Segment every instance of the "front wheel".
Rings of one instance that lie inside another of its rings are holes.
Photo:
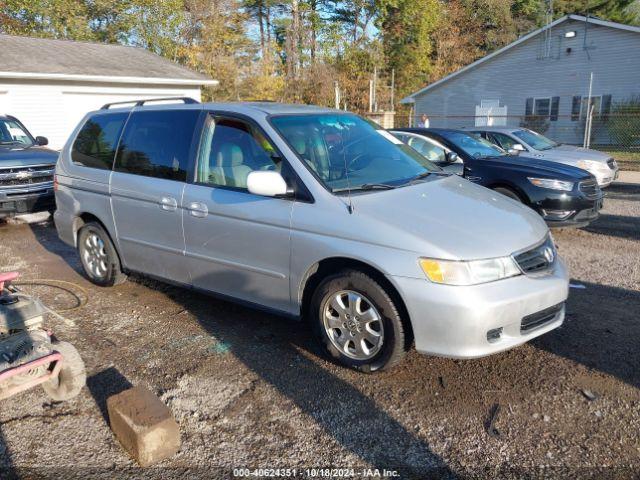
[[[518,194],[512,190],[508,188],[502,187],[497,187],[493,189],[494,191],[510,198],[522,204],[522,200]]]
[[[406,338],[405,325],[397,304],[389,293],[376,281],[365,273],[354,270],[345,270],[322,281],[315,291],[311,301],[310,312],[314,331],[324,350],[330,357],[347,366],[365,372],[371,372],[389,368],[401,361],[406,352]]]

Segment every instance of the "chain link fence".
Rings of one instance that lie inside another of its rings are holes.
[[[430,127],[451,128],[494,126],[498,127],[502,126],[510,128],[523,127],[536,131],[559,143],[583,146],[602,151],[608,152],[620,163],[622,168],[640,170],[640,113],[610,113],[606,115],[593,115],[588,119],[586,115],[528,116],[511,115],[503,116],[490,115],[482,116],[460,115],[448,115],[444,116],[432,115],[428,117]],[[421,116],[396,115],[393,123],[396,128],[421,126]]]

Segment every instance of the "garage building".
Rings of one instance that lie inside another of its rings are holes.
[[[47,137],[52,148],[61,149],[69,135],[86,112],[96,109],[109,102],[177,96],[188,96],[200,101],[202,87],[217,85],[217,81],[190,70],[144,49],[130,46],[0,35],[0,114],[11,114],[21,120],[34,136],[39,135]]]

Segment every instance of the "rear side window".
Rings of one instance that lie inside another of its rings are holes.
[[[115,171],[165,179],[181,181],[186,181],[189,153],[195,126],[200,112],[199,110],[166,110],[164,111],[140,111],[132,113],[120,143],[116,160]]]
[[[113,167],[113,162],[118,141],[128,114],[129,113],[115,113],[111,114],[106,114],[96,115],[88,119],[80,131],[73,144],[71,153],[72,161],[76,164],[92,168],[109,170]]]

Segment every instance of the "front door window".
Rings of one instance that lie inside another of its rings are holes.
[[[260,131],[243,121],[231,118],[209,117],[205,126],[202,144],[199,155],[196,176],[196,183],[247,190],[247,176],[253,171],[276,171],[280,172],[282,163],[273,146]]]

